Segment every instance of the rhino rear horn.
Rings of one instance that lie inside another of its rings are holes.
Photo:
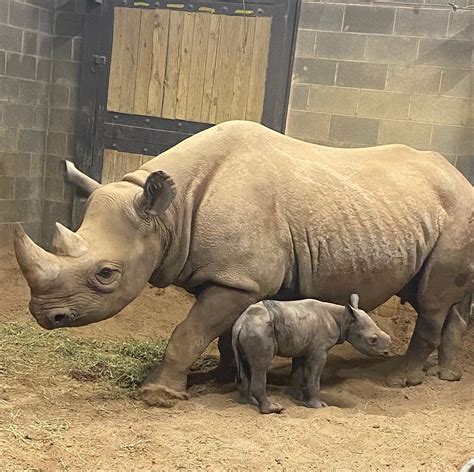
[[[74,186],[78,189],[88,197],[93,191],[100,187],[100,184],[77,169],[75,165],[71,162],[67,160],[62,161],[63,170],[63,174],[66,182]]]
[[[21,270],[31,289],[38,289],[52,282],[58,277],[60,270],[60,264],[55,255],[49,253],[34,243],[24,230],[20,224],[17,224],[15,229],[14,244],[14,248],[17,260]]]
[[[144,207],[143,210],[150,215],[158,216],[165,212],[171,204],[177,193],[175,183],[169,175],[162,171],[156,171],[149,176],[145,182],[142,201]]]
[[[55,254],[73,257],[79,257],[87,253],[89,248],[85,240],[77,234],[65,227],[59,223],[56,223],[56,230],[53,237],[52,246]]]

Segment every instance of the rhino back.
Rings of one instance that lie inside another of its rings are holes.
[[[189,230],[189,255],[177,283],[193,286],[212,281],[268,295],[287,290],[298,296],[319,298],[338,302],[356,290],[372,306],[381,303],[399,290],[417,273],[439,237],[446,215],[465,201],[466,209],[472,203],[472,188],[462,175],[441,156],[398,145],[358,149],[337,149],[309,144],[284,136],[255,123],[227,122],[200,133],[145,164],[135,175],[144,179],[150,171],[161,169],[169,173],[178,185],[178,208],[189,210],[180,216]]]

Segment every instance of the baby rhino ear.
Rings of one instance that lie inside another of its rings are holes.
[[[358,309],[359,307],[359,295],[355,293],[352,293],[350,297],[350,304],[352,307],[353,308]]]

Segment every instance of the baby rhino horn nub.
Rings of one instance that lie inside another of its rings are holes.
[[[59,276],[60,266],[56,256],[47,252],[33,242],[23,229],[19,223],[15,228],[14,247],[17,260],[21,270],[27,281],[31,289],[38,289],[55,280]]]
[[[59,255],[74,257],[79,257],[85,254],[88,250],[88,245],[81,237],[59,223],[56,223],[56,230],[53,239],[52,244],[54,252]]]

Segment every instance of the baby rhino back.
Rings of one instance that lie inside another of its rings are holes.
[[[343,307],[309,299],[289,302],[264,301],[263,304],[267,310],[272,321],[277,350],[276,354],[285,357],[297,357],[305,354],[316,343],[321,349],[328,349],[337,342],[340,332],[337,324],[330,314],[331,310],[343,311]]]

